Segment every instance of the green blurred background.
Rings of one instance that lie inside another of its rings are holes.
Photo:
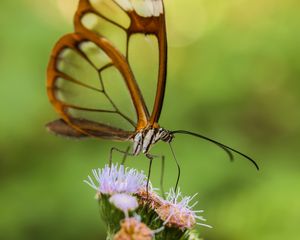
[[[245,160],[237,156],[235,163],[230,163],[223,152],[208,143],[190,137],[178,136],[174,142],[174,147],[182,168],[181,190],[188,195],[198,192],[198,208],[205,209],[204,215],[214,229],[199,229],[203,238],[210,240],[266,240],[299,239],[300,209],[300,150],[300,80],[300,2],[296,0],[185,0],[165,0],[169,40],[169,62],[168,83],[164,107],[160,122],[167,129],[185,129],[202,133],[247,153],[257,160],[262,170],[258,172]],[[72,30],[71,20],[77,0],[21,0],[17,1],[1,0],[0,5],[0,99],[0,239],[105,239],[105,228],[99,216],[93,190],[82,182],[94,167],[102,167],[107,161],[110,146],[126,147],[126,144],[92,140],[74,141],[54,136],[46,132],[43,124],[57,117],[47,98],[45,88],[45,72],[51,50],[58,37]],[[166,153],[168,165],[166,186],[173,186],[176,176],[176,169],[167,147],[163,143],[154,148],[153,153]],[[147,168],[147,161],[142,157],[130,159],[130,164],[138,168]],[[155,163],[152,181],[157,186],[159,175],[159,164]]]

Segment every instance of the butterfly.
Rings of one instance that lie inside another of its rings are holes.
[[[210,141],[225,150],[232,160],[234,151],[252,162],[259,169],[254,160],[246,155],[228,146],[199,134],[183,130],[171,131],[161,127],[158,122],[161,114],[166,86],[168,50],[166,29],[165,10],[163,0],[80,0],[74,18],[74,32],[64,36],[56,43],[51,55],[47,71],[47,93],[50,101],[61,118],[47,124],[47,128],[56,134],[75,138],[90,137],[121,141],[131,141],[133,145],[132,155],[138,155],[142,153],[148,155],[151,147],[160,141],[171,143],[176,134],[187,134]],[[129,60],[129,46],[131,39],[136,35],[153,36],[157,44],[158,54],[158,65],[156,87],[153,107],[150,113]],[[123,87],[117,95],[118,99],[128,92],[137,118],[135,122],[125,112],[121,110],[109,93],[106,86],[108,81],[105,77],[105,72],[112,68],[121,78]],[[133,130],[126,130],[117,125],[108,124],[103,120],[109,118],[106,114],[110,116],[115,115],[126,122],[134,128]],[[112,29],[124,36],[121,41],[119,37],[109,38],[104,31]],[[95,94],[94,100],[88,103],[85,98]],[[105,117],[95,120],[91,114]],[[121,47],[116,47],[116,43],[123,42]],[[106,102],[105,106],[99,107],[102,102]],[[82,98],[76,97],[80,94],[84,94]],[[73,90],[77,94],[72,94]]]

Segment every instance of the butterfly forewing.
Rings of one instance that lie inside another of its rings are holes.
[[[92,13],[88,12],[82,16],[81,21],[82,26],[91,31],[99,35],[103,36],[119,51],[124,55],[125,55],[126,51],[127,37],[126,33],[123,28],[121,28],[117,25],[116,25],[102,17],[94,13]]]
[[[121,28],[128,29],[130,25],[131,20],[126,11],[122,6],[118,4],[118,1],[112,0],[91,0],[85,2],[89,2],[92,9],[89,6],[89,11],[93,10],[98,16],[100,16],[105,19],[105,20],[121,27]]]
[[[148,109],[152,109],[155,97],[156,89],[156,85],[158,73],[159,65],[158,59],[159,54],[158,49],[158,43],[156,37],[152,35],[135,34],[130,37],[130,40],[128,46],[128,60],[133,71],[135,75],[137,81],[143,94],[145,101],[147,105]]]
[[[159,61],[159,69],[157,77],[157,87],[155,93],[155,99],[153,108],[149,123],[152,126],[157,125],[158,120],[161,112],[164,96],[166,80],[167,52],[167,43],[165,23],[164,9],[162,0],[95,0],[91,1],[87,0],[81,0],[79,6],[79,10],[75,18],[75,23],[77,23],[77,31],[84,31],[84,28],[94,31],[101,35],[101,28],[90,28],[82,23],[83,15],[93,12],[94,14],[116,26],[117,28],[122,29],[126,32],[126,40],[125,55],[128,56],[128,46],[130,43],[130,39],[133,34],[137,34],[154,35],[157,39],[158,43]],[[109,9],[108,14],[105,14],[105,10]],[[124,16],[126,15],[129,17],[129,26],[128,23],[128,18]],[[124,45],[119,48],[123,50]],[[154,65],[151,69],[156,69]],[[121,13],[121,12],[126,13],[125,15]]]
[[[130,29],[132,21],[124,9],[136,10],[136,17],[154,17],[153,14],[159,16],[159,11],[155,9],[156,5],[152,5],[151,1],[132,1],[131,6],[124,3],[124,1],[100,0],[90,1],[94,11],[92,14],[90,9],[83,15],[81,15],[81,22],[83,26],[99,35],[104,36],[120,51],[127,57],[130,66],[134,74],[136,80],[140,88],[148,109],[152,109],[155,97],[157,76],[158,76],[158,59],[159,54],[157,38],[152,35],[146,35],[144,33],[153,34],[153,31],[148,33],[145,27],[144,32],[130,33]],[[137,22],[138,18],[135,19]]]

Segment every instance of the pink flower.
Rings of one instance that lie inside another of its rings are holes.
[[[97,191],[98,193],[112,195],[116,193],[124,193],[133,194],[137,193],[140,189],[145,187],[147,183],[147,178],[142,171],[140,172],[134,169],[125,168],[123,165],[118,166],[117,164],[110,167],[107,165],[102,169],[96,169],[92,170],[94,177],[97,182],[95,184],[92,178],[88,175],[88,180],[83,181],[86,183]]]
[[[207,221],[201,216],[196,215],[203,212],[203,210],[196,211],[192,209],[197,203],[197,202],[192,205],[189,205],[193,199],[197,194],[191,197],[183,197],[179,189],[177,193],[172,188],[167,196],[166,200],[163,200],[161,205],[155,210],[160,217],[164,222],[165,225],[169,227],[176,227],[182,229],[182,230],[187,229],[192,229],[196,224],[212,228],[211,226],[201,223],[196,220]]]

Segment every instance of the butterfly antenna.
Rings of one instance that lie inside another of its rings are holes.
[[[203,139],[212,143],[223,149],[228,155],[231,161],[234,159],[233,153],[232,152],[236,153],[242,156],[253,164],[258,171],[259,169],[259,167],[257,163],[252,158],[241,152],[237,150],[223,144],[207,137],[196,133],[184,130],[178,130],[170,132],[175,135],[176,134],[184,134],[189,135]]]
[[[169,143],[170,148],[173,156],[173,158],[175,161],[177,167],[178,173],[176,182],[174,191],[175,191],[176,194],[180,178],[181,172],[180,166],[176,157],[173,149],[171,143]]]

